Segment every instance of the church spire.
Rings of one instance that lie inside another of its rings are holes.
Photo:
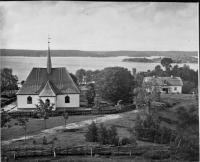
[[[47,59],[47,73],[50,74],[51,72],[52,65],[51,64],[50,50],[49,44],[50,42],[49,38],[50,39],[48,34],[48,46]]]

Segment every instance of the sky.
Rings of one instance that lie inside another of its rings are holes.
[[[199,38],[198,23],[199,19],[198,15],[198,3],[148,2],[90,2],[84,1],[80,2],[70,1],[33,1],[25,2],[25,1],[11,2],[0,2],[1,27],[0,34],[1,48],[14,49],[22,49],[47,50],[47,42],[48,34],[50,35],[51,41],[50,45],[51,49],[83,50],[86,51],[107,51],[124,50],[147,51],[168,51],[172,50],[179,51],[195,51],[199,49]]]

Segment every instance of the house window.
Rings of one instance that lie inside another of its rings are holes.
[[[65,98],[65,103],[70,103],[70,97],[67,95]]]
[[[30,96],[28,97],[27,98],[27,104],[32,104],[32,97]]]
[[[50,105],[50,100],[48,99],[46,99],[46,102],[49,107]]]
[[[174,87],[174,90],[177,90],[177,87]]]

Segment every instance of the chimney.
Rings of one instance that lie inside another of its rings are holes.
[[[51,72],[52,65],[51,64],[50,50],[49,43],[50,43],[49,40],[50,39],[48,36],[48,45],[47,58],[47,73],[50,74]]]

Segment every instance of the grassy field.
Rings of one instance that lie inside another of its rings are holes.
[[[87,130],[87,126],[76,129],[68,129],[65,133],[63,130],[59,130],[54,134],[48,136],[47,139],[48,142],[56,137],[55,145],[72,146],[90,144],[90,143],[85,141],[85,137],[84,135]],[[160,111],[164,116],[173,120],[176,119],[176,114],[175,112],[178,107],[181,106],[188,108],[193,104],[197,106],[197,102],[192,95],[176,94],[170,95],[162,95],[162,101],[166,101],[170,103],[178,103],[172,107],[164,109]],[[109,120],[103,123],[108,127],[111,125],[116,125],[117,129],[120,139],[124,137],[129,137],[129,134],[127,130],[128,127],[133,127],[137,112],[133,111],[123,113],[123,117],[118,119]],[[19,126],[13,124],[15,123],[14,119],[10,124],[15,125],[11,128],[1,128],[1,134],[2,140],[7,140],[19,137],[24,135],[24,130]],[[35,135],[40,133],[44,128],[44,121],[41,119],[31,119],[28,123],[27,135]],[[62,116],[58,117],[53,117],[47,120],[47,128],[51,128],[64,125],[64,120]],[[78,122],[90,119],[95,119],[97,116],[69,116],[69,119],[67,120],[67,124],[71,123]],[[33,139],[30,139],[25,142],[23,141],[19,142],[15,142],[5,147],[27,146],[33,145]],[[108,159],[100,158],[95,158],[83,157],[84,161],[107,161]],[[36,138],[36,145],[42,145],[43,138]],[[82,158],[77,157],[77,158],[73,157],[70,161],[81,161]],[[138,141],[138,145],[149,145],[149,143]],[[122,161],[122,158],[121,160],[115,159],[109,158],[109,162],[110,161]],[[143,158],[143,160],[138,159],[134,159],[137,162],[142,162],[142,161],[146,162]],[[134,161],[131,159],[124,159],[125,162]],[[61,158],[59,160],[64,162],[65,160]],[[172,127],[174,125],[168,125],[168,127]],[[51,158],[52,161],[57,160]]]

